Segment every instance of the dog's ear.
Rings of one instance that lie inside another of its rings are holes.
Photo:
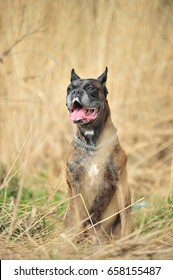
[[[101,82],[104,86],[106,83],[107,79],[108,67],[106,67],[105,72],[104,70],[103,74],[102,74],[96,79],[100,81],[98,82]]]
[[[72,69],[71,72],[71,82],[78,79],[82,79],[76,74],[74,69]]]

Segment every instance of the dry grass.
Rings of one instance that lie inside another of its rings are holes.
[[[67,258],[99,258],[124,258],[131,259],[152,258],[173,259],[173,245],[172,204],[167,202],[167,197],[173,193],[173,107],[173,34],[173,3],[168,0],[139,1],[115,0],[72,0],[26,1],[12,0],[0,2],[0,110],[0,180],[2,192],[1,196],[0,255],[1,259],[8,258],[15,259],[28,258],[32,259]],[[75,68],[81,77],[96,77],[104,71],[105,65],[109,67],[108,83],[109,101],[112,111],[112,118],[118,129],[121,142],[129,157],[128,173],[134,201],[144,196],[149,205],[145,209],[133,211],[135,232],[124,240],[114,241],[93,247],[86,241],[78,246],[67,238],[63,230],[62,222],[63,216],[59,209],[65,199],[62,195],[56,199],[56,190],[66,190],[64,175],[64,163],[70,141],[75,127],[70,122],[65,105],[66,88],[69,82],[71,68]],[[164,204],[161,210],[166,213],[164,219],[160,218],[160,203]],[[7,189],[14,190],[10,198],[7,194]],[[23,198],[29,192],[26,203]],[[153,220],[153,228],[149,225]]]

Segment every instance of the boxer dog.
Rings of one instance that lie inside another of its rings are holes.
[[[110,110],[107,99],[108,91],[106,87],[108,67],[97,79],[82,79],[76,74],[73,68],[71,72],[71,82],[67,89],[66,105],[69,111],[69,116],[71,120],[77,127],[68,156],[66,166],[66,177],[68,186],[69,198],[69,208],[65,219],[68,226],[81,230],[88,237],[94,236],[98,239],[114,236],[119,238],[125,236],[131,232],[131,216],[130,212],[131,196],[129,187],[127,181],[127,174],[126,169],[127,157],[119,142],[116,128],[112,122]]]

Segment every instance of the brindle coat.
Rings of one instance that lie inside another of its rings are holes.
[[[83,228],[91,228],[90,225],[95,225],[95,233],[99,239],[100,237],[113,235],[117,237],[122,237],[130,233],[131,227],[130,207],[127,209],[123,209],[131,204],[131,199],[130,190],[127,181],[127,174],[126,169],[127,157],[117,138],[115,141],[96,151],[89,151],[79,146],[73,141],[71,147],[67,160],[66,169],[66,175],[68,186],[70,201],[69,210],[66,219],[66,224],[71,227],[78,227],[79,232]],[[83,125],[77,125],[77,129],[76,136],[83,142],[90,145],[97,145],[103,142],[114,134],[116,130],[111,120],[110,109],[106,98],[103,100],[103,94],[105,97],[105,89],[100,82],[98,80],[90,79],[98,91],[98,98],[104,102],[104,109],[100,114],[98,119],[94,123]],[[91,237],[93,231],[93,228],[88,231],[86,230]],[[85,132],[93,130],[93,134]]]

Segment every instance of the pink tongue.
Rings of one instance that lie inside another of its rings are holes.
[[[70,118],[73,122],[76,121],[83,120],[87,121],[96,119],[97,115],[97,112],[93,112],[93,110],[88,110],[84,108],[77,108],[72,112],[70,114]]]

